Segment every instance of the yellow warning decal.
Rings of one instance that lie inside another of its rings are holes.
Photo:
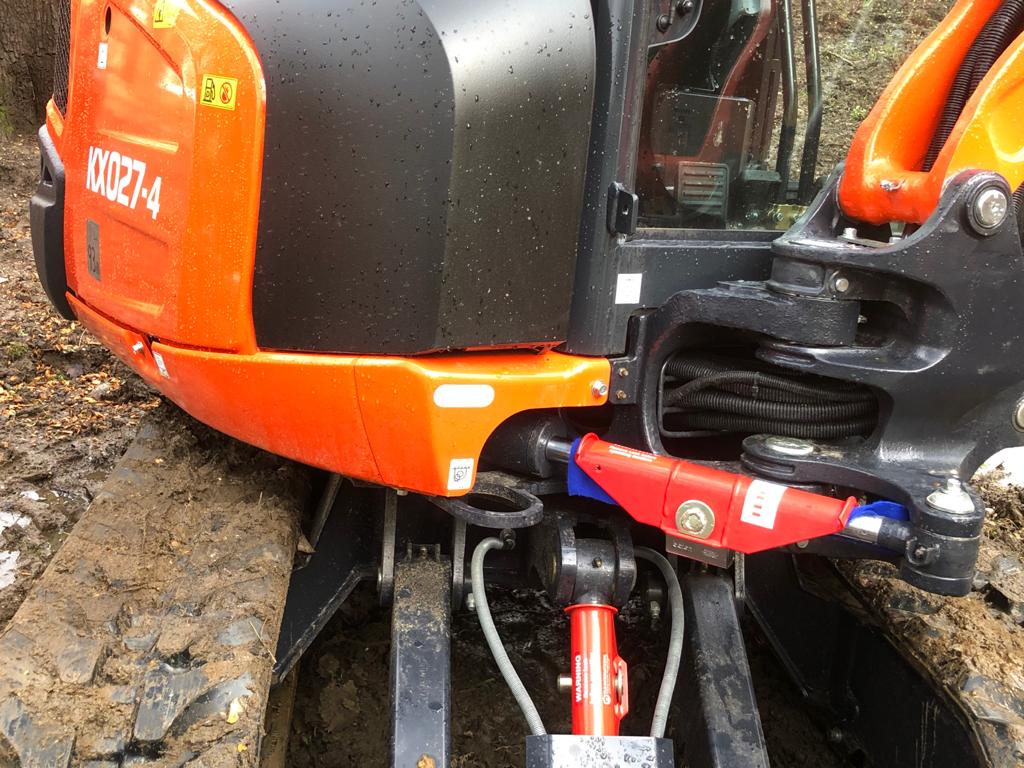
[[[153,27],[158,29],[174,27],[180,10],[179,6],[172,0],[156,0],[153,12]]]
[[[203,76],[200,94],[200,103],[205,106],[231,110],[235,110],[237,86],[238,81],[234,78],[208,74]]]

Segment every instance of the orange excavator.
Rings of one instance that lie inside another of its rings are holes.
[[[392,607],[392,766],[450,764],[449,615],[423,606],[471,607],[528,723],[527,766],[767,766],[768,760],[737,615],[747,606],[818,709],[840,724],[846,758],[861,766],[1011,766],[1014,745],[994,738],[902,664],[885,685],[866,679],[862,665],[888,669],[892,647],[845,643],[830,603],[806,607],[806,581],[790,562],[887,561],[905,582],[936,595],[965,596],[972,589],[986,508],[967,481],[983,461],[1024,434],[1024,357],[1017,353],[1024,296],[1019,210],[1024,179],[1024,1],[962,0],[906,61],[857,132],[845,163],[821,178],[818,154],[824,111],[815,0],[577,0],[523,3],[410,0],[394,3],[253,0],[69,0],[41,148],[43,176],[30,208],[38,276],[58,313],[81,323],[147,382],[197,419],[233,437],[321,471],[339,538],[316,546],[332,587],[312,620],[288,622],[277,651],[282,677],[372,562],[382,602]],[[483,583],[533,584],[570,613],[572,734],[550,735],[499,640]],[[630,726],[627,663],[617,653],[614,614],[638,594],[671,613],[669,656],[650,727]],[[665,737],[673,700],[685,713]]]

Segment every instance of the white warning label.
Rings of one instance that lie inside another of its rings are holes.
[[[783,496],[787,489],[785,486],[760,480],[753,480],[747,491],[740,517],[742,522],[770,530],[774,528],[777,512]]]

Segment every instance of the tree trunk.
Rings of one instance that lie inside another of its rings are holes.
[[[12,129],[27,129],[40,125],[44,118],[44,109],[52,91],[57,9],[67,0],[0,0],[0,132]]]

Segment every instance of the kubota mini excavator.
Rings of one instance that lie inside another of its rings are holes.
[[[81,323],[152,386],[201,421],[243,441],[329,473],[323,504],[338,537],[316,538],[323,595],[290,596],[275,661],[282,676],[358,581],[376,576],[382,604],[392,607],[392,766],[446,766],[450,763],[449,614],[472,602],[497,663],[527,718],[527,766],[767,766],[767,758],[736,611],[745,604],[802,683],[820,709],[839,712],[851,766],[1012,766],[1022,746],[991,735],[994,727],[907,676],[879,686],[866,669],[886,669],[893,651],[855,644],[830,603],[809,603],[806,574],[792,563],[847,558],[889,561],[908,584],[944,596],[970,592],[986,509],[967,481],[982,461],[1024,434],[1024,357],[1020,353],[1024,274],[1018,211],[1024,174],[1024,1],[960,0],[899,71],[857,133],[845,163],[822,180],[817,171],[823,109],[814,0],[524,0],[399,0],[393,3],[256,0],[67,0],[56,82],[40,137],[43,177],[30,209],[38,276],[58,313]],[[483,583],[536,584],[570,614],[572,666],[564,683],[574,733],[549,735],[523,682],[500,644]],[[629,708],[628,665],[617,653],[615,617],[645,569],[671,613],[669,656],[652,723],[619,730]],[[170,759],[164,746],[136,734],[132,761]],[[78,747],[70,760],[127,759]],[[672,700],[683,712],[665,737]]]

